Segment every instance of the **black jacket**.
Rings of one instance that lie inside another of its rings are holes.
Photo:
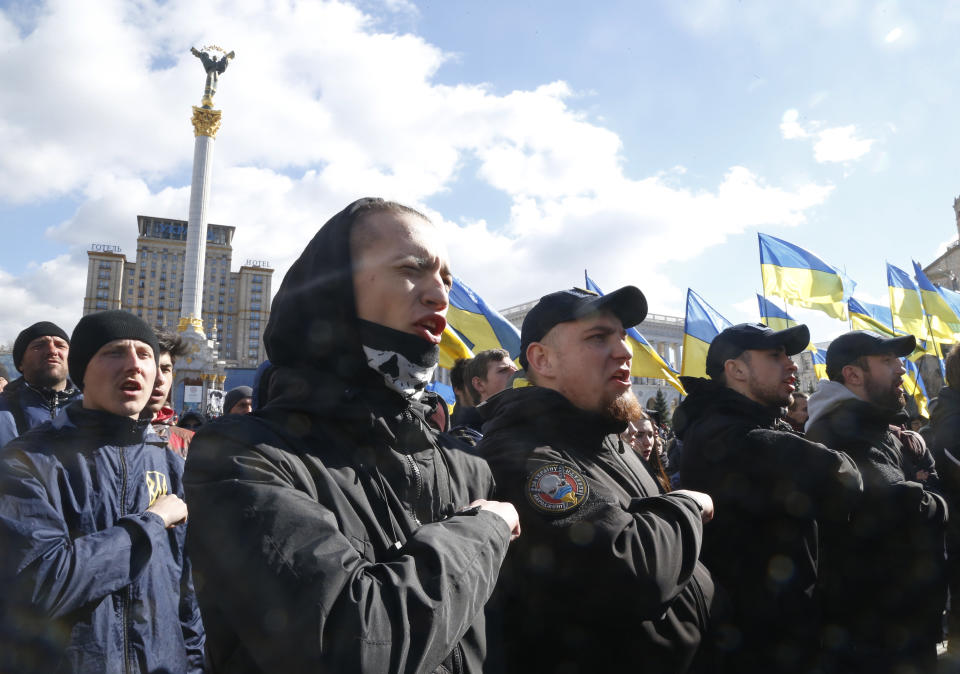
[[[939,486],[954,516],[949,518],[945,537],[947,550],[946,571],[951,597],[960,597],[960,519],[956,509],[960,502],[960,392],[949,386],[945,386],[939,391],[937,404],[933,409],[927,434],[929,448],[934,456],[940,479]],[[960,601],[951,601],[948,622],[948,645],[952,653],[960,653]]]
[[[386,672],[481,671],[488,657],[483,609],[492,592],[509,542],[509,526],[494,513],[456,514],[473,500],[491,496],[494,484],[486,463],[436,433],[426,421],[428,406],[410,402],[386,387],[381,377],[366,365],[357,330],[348,239],[353,214],[350,206],[323,227],[288,272],[277,295],[264,339],[273,369],[266,378],[266,405],[252,415],[230,416],[204,426],[192,442],[185,479],[191,518],[189,542],[201,606],[208,626],[208,649],[216,670],[232,672]]]
[[[720,586],[729,594],[731,614],[720,616],[721,647],[725,652],[728,672],[804,672],[814,667],[818,656],[820,618],[814,595],[820,557],[818,520],[829,518],[844,521],[863,486],[858,471],[847,456],[798,436],[779,420],[783,408],[765,407],[731,389],[706,379],[687,377],[683,379],[688,395],[673,415],[674,430],[683,442],[681,486],[710,493],[715,502],[716,515],[706,528],[702,557]]]
[[[945,601],[945,582],[943,572],[944,526],[948,512],[943,498],[904,476],[912,469],[905,460],[903,446],[889,424],[896,414],[861,400],[837,382],[825,381],[810,399],[811,418],[807,426],[807,437],[846,452],[856,463],[864,480],[864,497],[851,516],[850,524],[829,532],[822,586],[829,616],[838,629],[848,635],[850,648],[841,648],[840,656],[847,662],[844,668],[853,671],[894,671],[897,666],[918,663],[917,658],[930,658],[940,637],[940,619]]]
[[[500,598],[504,604],[507,660],[510,671],[577,672],[613,671],[682,672],[689,668],[707,625],[714,586],[706,569],[697,561],[702,533],[701,512],[694,500],[684,495],[659,495],[658,488],[634,452],[613,435],[626,427],[576,408],[559,393],[538,386],[506,390],[492,397],[480,410],[489,417],[479,447],[496,476],[498,497],[513,502],[520,512],[523,535],[513,544],[502,574]]]

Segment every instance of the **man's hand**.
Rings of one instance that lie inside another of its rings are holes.
[[[679,489],[668,493],[673,494],[680,494],[685,495],[695,500],[702,510],[701,517],[704,524],[712,520],[714,513],[714,504],[711,496],[703,492],[684,489]]]
[[[146,512],[151,512],[159,516],[163,519],[166,528],[171,528],[186,521],[188,512],[186,503],[176,495],[172,494],[166,494],[161,496],[150,506]]]
[[[518,512],[512,503],[479,499],[470,503],[470,507],[480,506],[481,510],[490,510],[502,518],[510,528],[511,532],[510,542],[519,537],[521,531]]]

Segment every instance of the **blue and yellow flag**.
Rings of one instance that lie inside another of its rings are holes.
[[[800,324],[788,314],[785,310],[781,309],[761,295],[757,295],[762,323],[774,330],[780,331]],[[818,379],[826,379],[826,366],[824,356],[820,357],[819,364],[823,366],[818,369],[817,349],[812,340],[805,349],[813,355],[813,361],[814,369]]]
[[[887,263],[888,286],[893,329],[896,333],[913,335],[926,353],[936,355],[936,350],[933,342],[930,338],[922,300],[918,288],[906,272],[891,264]]]
[[[631,376],[640,377],[647,377],[665,380],[683,395],[687,395],[678,378],[678,373],[669,366],[636,328],[631,327],[627,329],[627,340],[633,354],[631,365]],[[584,270],[586,288],[602,296],[603,292]]]
[[[758,233],[762,279],[765,295],[777,296],[796,306],[823,311],[834,318],[846,320],[845,310],[846,304],[855,284],[837,269],[813,254],[795,245],[771,236]]]
[[[956,316],[960,317],[960,293],[940,286],[935,286],[938,292],[946,303],[949,306]]]
[[[501,315],[486,304],[477,294],[458,278],[454,277],[453,286],[450,292],[447,319],[448,325],[469,351],[476,352],[496,348],[501,348],[509,352],[511,359],[515,359],[519,356],[520,346],[520,332]]]
[[[681,370],[682,376],[706,377],[706,358],[709,345],[717,334],[728,327],[733,326],[730,322],[701,298],[696,292],[688,288],[683,345],[683,360]]]
[[[785,310],[780,308],[760,294],[757,294],[758,304],[759,304],[760,322],[766,325],[777,332],[798,325],[797,321],[790,317]]]
[[[903,361],[906,373],[902,376],[904,391],[915,400],[920,415],[929,419],[928,404],[928,396],[918,368],[917,364],[909,359],[904,359]]]
[[[848,308],[852,330],[858,330],[873,331],[887,337],[897,336],[893,329],[893,320],[889,307],[860,301],[851,297],[848,301]]]
[[[815,373],[818,380],[823,380],[828,379],[826,361],[826,352],[818,350],[811,344],[812,360]]]
[[[440,344],[439,361],[439,367],[447,369],[451,369],[457,360],[473,358],[473,354],[471,350],[448,324],[443,331]]]
[[[935,286],[929,280],[918,263],[913,261],[914,271],[922,301],[923,307],[928,319],[928,328],[932,337],[941,344],[952,344],[957,342],[960,335],[960,319]]]

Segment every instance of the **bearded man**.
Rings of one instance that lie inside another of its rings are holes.
[[[797,367],[790,358],[809,344],[809,329],[802,324],[777,332],[762,324],[741,324],[725,329],[711,341],[706,360],[706,378],[683,377],[688,396],[674,413],[674,430],[685,445],[680,472],[682,486],[705,491],[715,499],[718,515],[705,533],[703,559],[730,600],[715,616],[719,660],[717,672],[753,672],[804,673],[816,671],[820,658],[821,620],[814,595],[820,563],[819,524],[830,518],[845,521],[861,487],[860,477],[849,457],[798,437],[782,419],[797,387]]]
[[[698,559],[704,522],[713,516],[713,504],[706,494],[681,490],[662,495],[634,451],[618,439],[630,420],[642,412],[630,386],[631,352],[625,340],[625,328],[641,323],[648,309],[642,291],[629,285],[603,297],[577,288],[544,295],[525,317],[522,328],[520,361],[532,386],[503,390],[478,408],[487,418],[484,437],[477,448],[493,468],[498,496],[517,505],[525,532],[513,545],[502,568],[498,601],[503,601],[508,671],[592,672],[599,671],[687,672],[693,666],[709,620],[714,584]]]
[[[865,482],[863,500],[851,515],[850,522],[825,530],[826,564],[823,576],[824,601],[829,621],[824,630],[833,651],[832,670],[839,672],[871,672],[934,671],[941,618],[945,602],[944,532],[947,510],[944,498],[907,479],[903,445],[892,423],[906,404],[901,380],[905,369],[900,359],[914,351],[917,341],[911,336],[884,339],[867,332],[853,331],[834,339],[827,351],[827,380],[809,400],[810,418],[807,425],[807,438],[845,452],[856,462]]]

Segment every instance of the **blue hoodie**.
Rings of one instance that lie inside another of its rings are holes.
[[[184,552],[185,525],[166,529],[160,516],[144,512],[160,496],[169,492],[182,497],[183,458],[161,447],[148,444],[149,424],[104,412],[85,409],[76,401],[52,421],[37,427],[0,450],[0,616],[0,671],[47,672],[194,672],[203,670],[204,632]]]

